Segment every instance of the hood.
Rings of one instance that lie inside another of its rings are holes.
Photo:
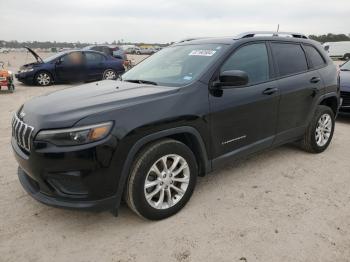
[[[340,87],[341,91],[345,91],[350,92],[350,71],[340,71]]]
[[[93,114],[114,110],[121,108],[130,106],[162,97],[176,92],[180,88],[176,87],[155,86],[153,85],[139,84],[110,80],[103,80],[105,81],[96,82],[54,92],[43,96],[37,97],[25,103],[21,111],[25,114],[23,120],[29,124],[35,127],[36,130],[41,129],[60,128],[73,126],[76,122],[84,118]]]
[[[38,63],[43,63],[43,61],[41,57],[34,51],[30,48],[26,46],[24,47],[34,56]]]

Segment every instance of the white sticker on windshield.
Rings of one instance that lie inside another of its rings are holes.
[[[217,52],[214,50],[194,50],[190,52],[189,55],[190,56],[212,56]]]

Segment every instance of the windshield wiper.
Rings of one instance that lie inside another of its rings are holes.
[[[340,71],[350,71],[350,69],[341,69],[340,67]]]
[[[123,81],[135,83],[142,84],[159,85],[155,82],[146,80],[130,79],[126,79],[128,80],[123,80]]]

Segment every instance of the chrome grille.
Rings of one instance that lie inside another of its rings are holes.
[[[30,152],[31,146],[31,141],[32,135],[34,128],[26,124],[21,120],[18,118],[16,114],[15,114],[12,120],[12,135],[16,141],[19,146],[28,152]]]

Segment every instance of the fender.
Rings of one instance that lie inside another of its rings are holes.
[[[194,128],[190,126],[181,126],[183,127],[178,127],[164,130],[148,135],[140,139],[133,145],[128,154],[120,175],[117,191],[115,198],[115,206],[112,212],[116,217],[118,215],[118,211],[125,186],[127,179],[129,175],[131,166],[136,155],[143,146],[149,143],[168,136],[183,133],[188,133],[195,136],[200,148],[201,157],[204,161],[204,165],[205,173],[209,173],[212,169],[212,163],[208,159],[208,155],[202,138],[199,132]]]
[[[340,104],[340,98],[338,93],[336,92],[330,92],[319,96],[316,102],[316,105],[320,105],[323,100],[331,97],[335,97],[337,100],[338,105],[337,106],[339,110]],[[316,110],[316,107],[314,107],[312,111],[309,114],[307,119],[307,123],[309,123],[314,115]]]

